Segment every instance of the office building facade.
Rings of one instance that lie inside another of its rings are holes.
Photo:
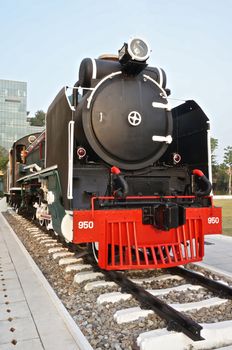
[[[28,134],[36,132],[42,132],[43,127],[37,127],[31,126],[27,121],[27,83],[18,81],[6,80],[0,80],[0,146],[2,146],[8,150],[16,140]]]

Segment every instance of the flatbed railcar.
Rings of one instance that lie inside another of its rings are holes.
[[[140,38],[133,38],[123,45],[116,55],[102,55],[98,59],[86,58],[80,64],[79,79],[72,88],[63,87],[50,105],[46,117],[46,127],[44,132],[22,152],[21,164],[23,173],[17,180],[17,186],[21,187],[21,199],[17,206],[20,213],[25,213],[73,244],[89,247],[96,260],[101,268],[111,270],[165,268],[202,260],[204,253],[204,235],[221,233],[221,209],[214,206],[211,191],[211,174],[209,120],[197,103],[191,99],[172,109],[169,100],[170,91],[166,86],[166,75],[163,69],[149,66],[147,62],[150,52],[148,44]]]

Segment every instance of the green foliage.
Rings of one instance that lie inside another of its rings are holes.
[[[226,174],[227,172],[228,182],[228,194],[231,195],[232,191],[232,146],[228,146],[223,150],[225,151],[224,156],[224,165],[225,165],[227,169]]]
[[[211,158],[212,166],[216,166],[217,164],[216,159],[216,155],[213,153],[217,150],[218,146],[218,139],[216,139],[212,137],[211,138]]]
[[[227,146],[224,150],[224,160],[222,164],[218,164],[212,154],[212,167],[213,181],[213,185],[214,193],[217,194],[227,194],[231,195],[232,189],[232,146]],[[212,138],[211,141],[211,145],[212,153],[217,149],[218,145],[218,140]]]
[[[228,167],[232,167],[232,146],[228,146],[223,150],[225,151],[224,156],[224,164]]]
[[[6,149],[4,147],[0,146],[0,170],[3,171],[7,168],[6,167],[8,160],[8,153]]]
[[[219,167],[216,160],[216,155],[213,153],[217,150],[218,146],[218,139],[211,137],[210,142],[211,140],[211,155],[212,171],[213,185],[213,189],[216,191],[218,188],[218,179]]]
[[[226,194],[227,192],[228,181],[228,177],[226,172],[226,168],[224,164],[218,164],[216,168],[216,173],[215,171],[213,179],[214,189],[214,193],[217,194]]]
[[[35,117],[33,118],[31,118],[30,123],[31,126],[44,126],[45,124],[45,115],[46,115],[44,111],[43,110],[39,110],[35,113]]]

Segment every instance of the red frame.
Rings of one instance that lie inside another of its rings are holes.
[[[98,261],[100,267],[108,270],[112,270],[162,268],[185,264],[192,262],[201,261],[204,255],[204,235],[222,233],[221,208],[212,207],[192,208],[186,208],[186,224],[166,231],[159,230],[151,225],[144,225],[142,222],[142,209],[122,209],[94,210],[94,204],[97,199],[102,200],[114,200],[114,197],[94,197],[92,200],[92,206],[91,210],[75,210],[73,214],[73,243],[99,242]],[[127,200],[134,199],[142,200],[147,199],[156,199],[161,197],[127,197]],[[185,196],[181,197],[167,196],[162,199],[173,199],[177,198],[194,199],[196,196]]]

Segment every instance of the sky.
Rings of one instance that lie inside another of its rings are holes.
[[[36,111],[41,109],[46,111],[59,90],[65,85],[73,86],[78,79],[78,71],[81,60],[86,57],[96,58],[103,53],[116,53],[129,38],[136,36],[146,39],[152,49],[148,65],[162,67],[167,75],[168,86],[171,90],[170,102],[176,105],[175,99],[186,100],[191,98],[199,104],[211,121],[211,136],[218,139],[219,147],[217,153],[218,163],[223,160],[223,149],[228,146],[232,146],[232,115],[230,103],[232,96],[230,91],[232,78],[232,0],[116,0],[112,1],[108,0],[37,0],[0,0],[0,79],[4,79],[24,81],[28,82],[28,104],[27,108],[32,117]]]

